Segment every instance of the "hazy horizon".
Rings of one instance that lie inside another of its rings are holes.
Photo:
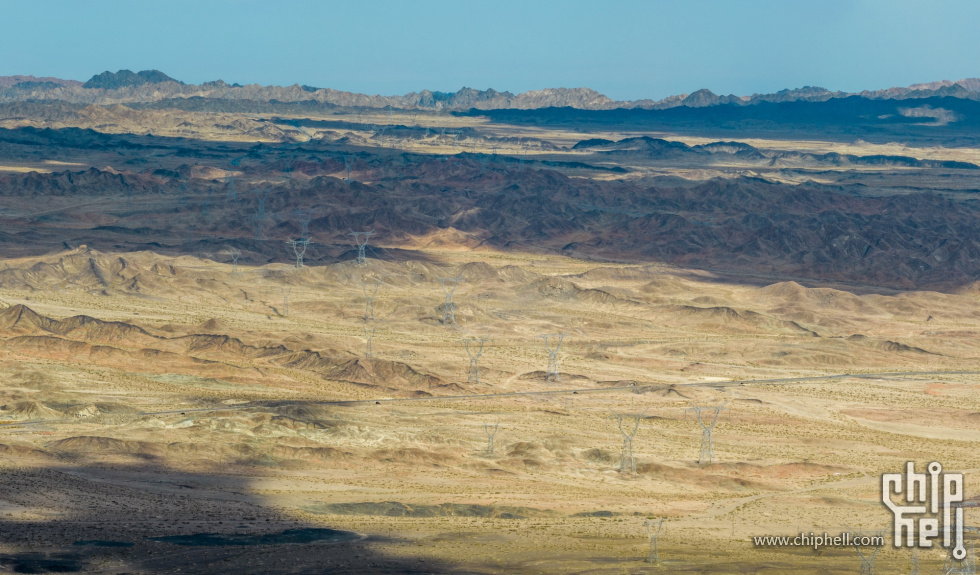
[[[464,86],[517,93],[538,89],[588,87],[616,100],[658,99],[706,88],[717,94],[749,95],[810,86],[850,92],[980,76],[975,57],[980,48],[972,23],[980,17],[980,3],[955,0],[930,4],[927,10],[915,2],[826,2],[818,5],[757,1],[745,3],[697,2],[621,2],[603,8],[583,2],[495,3],[491,6],[430,1],[408,4],[386,2],[358,5],[291,2],[274,8],[255,2],[213,2],[129,3],[105,0],[80,5],[59,1],[24,4],[0,0],[8,25],[0,43],[5,56],[0,75],[50,76],[84,81],[103,71],[156,69],[191,85],[221,79],[229,83],[272,85],[298,84],[367,94],[400,95],[425,89],[451,93]]]
[[[518,91],[492,86],[483,87],[467,86],[461,86],[455,89],[437,90],[422,88],[401,93],[381,94],[366,94],[370,96],[389,97],[398,97],[427,90],[438,93],[454,93],[466,89],[473,89],[479,91],[493,90],[500,93],[507,92],[517,95],[528,92],[540,91],[552,89],[595,89],[589,86],[553,86],[522,91]],[[703,87],[668,95],[663,98],[642,98],[619,100],[623,101],[660,100],[674,96],[689,95],[704,88],[720,96],[726,96],[749,97],[757,95],[773,93],[783,90],[796,90],[810,88],[818,88],[827,89],[825,86],[802,85],[800,86],[788,86],[772,92],[755,92],[748,94],[728,94],[714,90],[709,87]],[[200,83],[196,82],[183,82],[190,85],[200,85],[205,82],[222,81],[229,85],[237,85],[241,86],[256,85],[264,87],[286,87],[298,85],[320,89],[330,89],[352,93],[358,92],[347,90],[342,90],[332,86],[312,86],[298,82],[278,84],[263,84],[256,82],[229,82],[220,77]],[[918,85],[947,81],[955,83],[967,79],[975,79],[971,78],[945,78],[916,82],[901,86],[870,86],[858,91],[872,91],[891,88],[900,88]],[[39,76],[35,74],[9,74],[1,76],[33,76],[39,79],[52,78],[85,82],[92,78],[69,78],[49,76]],[[117,73],[127,70],[135,73],[143,71],[153,71],[153,69],[121,69],[119,70],[104,70],[92,75],[95,76],[106,72]],[[166,74],[176,81],[184,81],[169,74],[164,70],[154,70]],[[832,93],[838,90],[829,89]],[[841,89],[840,92],[850,93]],[[599,89],[595,91],[602,93]]]

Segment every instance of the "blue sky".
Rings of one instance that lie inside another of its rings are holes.
[[[28,74],[85,80],[101,71],[157,69],[188,83],[220,79],[230,82],[288,85],[295,83],[374,94],[398,94],[425,89],[452,91],[464,86],[517,92],[552,87],[590,87],[617,99],[660,98],[705,87],[719,94],[752,94],[811,85],[848,91],[906,85],[919,82],[980,76],[980,1],[835,0],[647,1],[504,0],[324,1],[90,1],[0,0],[0,75]]]

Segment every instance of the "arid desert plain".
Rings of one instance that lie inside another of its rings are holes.
[[[943,126],[914,125],[904,144],[850,134],[744,128],[723,136],[678,126],[586,125],[398,109],[258,107],[251,109],[7,102],[0,110],[0,572],[183,573],[860,573],[862,559],[853,547],[813,549],[753,546],[753,535],[890,531],[892,516],[881,502],[881,475],[933,460],[965,474],[967,495],[978,493],[980,310],[977,188],[980,143],[947,144],[929,134]],[[876,573],[908,572],[911,554],[888,542],[876,556]],[[705,462],[697,408],[714,424],[712,460]],[[922,572],[939,572],[947,552],[939,547],[919,554]],[[663,519],[653,563],[646,523]],[[354,232],[371,231],[360,262]]]

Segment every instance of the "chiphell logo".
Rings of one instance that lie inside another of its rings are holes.
[[[959,561],[966,557],[963,535],[963,507],[954,504],[964,501],[963,473],[942,473],[942,465],[937,462],[928,463],[927,473],[915,473],[914,462],[907,462],[905,473],[882,474],[882,502],[894,513],[894,546],[899,547],[911,547],[930,548],[942,529],[942,547],[949,549],[953,545],[952,556]],[[893,495],[903,495],[906,505],[896,504],[892,499]]]

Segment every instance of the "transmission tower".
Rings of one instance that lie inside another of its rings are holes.
[[[266,201],[269,191],[268,187],[260,191],[254,189],[253,194],[257,200],[256,213],[252,216],[254,227],[254,240],[263,240],[263,228],[265,223],[268,219],[265,206]]]
[[[288,300],[292,287],[280,287],[281,292],[283,296],[283,306],[284,310],[283,317],[288,317],[289,313]]]
[[[623,437],[623,445],[619,469],[620,473],[632,475],[636,475],[636,466],[633,448],[633,440],[637,432],[641,419],[645,416],[645,412],[637,414],[625,414],[613,413],[611,416],[617,420],[618,427]],[[624,420],[628,420],[633,424],[631,429],[630,423],[624,424]]]
[[[226,178],[227,184],[226,198],[226,202],[229,201],[237,203],[237,193],[235,185],[235,181],[234,176],[230,176]]]
[[[362,280],[362,288],[365,298],[365,310],[364,321],[375,320],[374,309],[374,302],[382,281],[376,279],[372,282]]]
[[[649,541],[649,548],[648,555],[646,562],[659,565],[658,539],[664,522],[664,518],[660,518],[657,520],[646,519],[644,522],[648,535]]]
[[[549,356],[548,363],[548,368],[546,381],[561,382],[558,363],[558,357],[566,332],[539,335],[538,338],[543,339],[547,351]]]
[[[358,253],[356,263],[360,265],[366,263],[365,249],[367,245],[369,238],[374,232],[374,230],[358,232],[351,230],[350,234],[354,236],[355,243],[358,248]]]
[[[884,531],[872,532],[874,533],[862,532],[855,533],[855,541],[854,543],[855,549],[862,562],[861,567],[860,575],[874,575],[875,571],[875,563],[877,555],[881,548],[883,539]],[[871,546],[871,550],[862,550],[861,546],[858,541],[867,537],[877,538],[878,543]]]
[[[479,384],[480,380],[479,359],[482,355],[483,349],[485,344],[490,341],[488,337],[475,338],[467,339],[463,341],[466,351],[470,359],[468,373],[468,383]]]
[[[459,275],[452,278],[437,278],[440,283],[445,294],[445,300],[443,308],[443,324],[446,325],[450,323],[456,324],[454,312],[454,306],[453,297],[455,290],[462,279]]]
[[[242,253],[237,248],[231,247],[228,251],[231,258],[233,267],[231,274],[232,277],[238,277],[238,261]]]
[[[365,327],[364,330],[366,344],[365,355],[366,358],[373,358],[372,343],[376,328],[372,327],[371,328]]]
[[[309,223],[315,213],[315,209],[297,209],[293,211],[293,213],[301,224],[301,232],[300,239],[309,239],[309,233],[308,229]]]
[[[307,249],[311,242],[308,238],[297,240],[287,240],[286,244],[292,247],[293,252],[296,258],[296,262],[295,266],[298,270],[304,268],[304,256]]]
[[[353,162],[349,156],[344,156],[344,160],[346,171],[346,176],[344,180],[349,186],[352,182],[351,173]]]
[[[495,443],[495,436],[497,432],[499,425],[499,421],[496,421],[492,426],[488,423],[484,424],[485,433],[487,434],[488,439],[486,451],[486,454],[491,455],[494,453]]]
[[[213,190],[210,186],[206,188],[204,201],[202,202],[201,211],[202,217],[206,220],[210,220],[211,216],[210,208],[212,203]]]
[[[702,465],[710,464],[714,461],[713,440],[712,431],[718,420],[720,414],[728,401],[719,406],[697,406],[692,404],[688,411],[693,411],[696,415],[699,424],[702,429],[702,437],[698,463]],[[707,422],[704,412],[713,412],[713,416]]]
[[[969,527],[963,526],[963,533],[969,532],[975,536],[970,539],[962,542],[963,548],[961,551],[965,550],[965,554],[962,559],[958,560],[953,556],[958,546],[950,545],[944,564],[943,571],[943,575],[976,575],[975,537],[980,534],[980,529],[973,527]]]

